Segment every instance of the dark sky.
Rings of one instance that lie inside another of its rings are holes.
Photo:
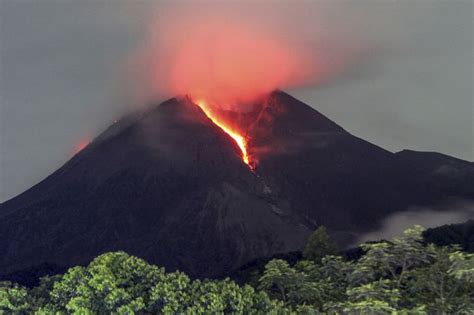
[[[120,67],[140,39],[144,24],[144,14],[151,2],[144,1],[66,0],[0,0],[0,202],[20,193],[52,172],[73,155],[75,146],[83,139],[93,137],[115,119],[126,105],[120,91]],[[339,2],[341,10],[357,7],[362,23],[367,23],[371,33],[382,39],[382,48],[333,82],[322,85],[290,90],[292,94],[314,107],[354,134],[392,151],[408,148],[418,150],[437,151],[470,160],[474,160],[473,127],[473,1],[468,1],[355,1]],[[311,36],[311,29],[306,29],[305,34]],[[332,23],[340,23],[336,17]]]

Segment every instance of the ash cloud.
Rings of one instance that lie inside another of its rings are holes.
[[[184,1],[175,3],[165,2],[150,7],[146,16],[147,26],[143,40],[129,60],[127,76],[134,96],[139,102],[164,97],[186,94],[229,108],[245,102],[277,88],[283,89],[319,86],[371,74],[379,60],[378,55],[389,54],[403,38],[403,34],[407,31],[404,25],[392,21],[405,12],[389,5],[365,2],[357,6],[350,2],[307,2],[285,1],[247,2]],[[415,5],[410,7],[410,17],[415,20],[421,10]]]

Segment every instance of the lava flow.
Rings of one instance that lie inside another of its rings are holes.
[[[211,111],[203,100],[198,100],[197,104],[203,111],[208,118],[216,125],[220,128],[232,138],[236,142],[240,149],[242,154],[242,159],[244,163],[248,165],[251,170],[253,170],[252,163],[251,165],[247,149],[247,142],[246,138],[236,131],[228,126],[222,121],[218,119],[215,115],[213,115]]]

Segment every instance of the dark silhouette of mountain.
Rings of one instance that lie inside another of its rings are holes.
[[[446,196],[454,195],[466,198],[471,198],[474,194],[474,187],[473,183],[474,173],[474,163],[466,161],[439,153],[433,152],[420,152],[408,150],[404,150],[395,154],[408,162],[422,173],[424,183],[437,186],[440,193]]]
[[[53,174],[23,194],[1,205],[0,214],[0,269],[3,273],[47,262],[63,266],[84,264],[102,252],[121,249],[172,269],[178,268],[194,275],[216,275],[235,268],[249,260],[265,255],[298,249],[311,230],[300,224],[285,203],[263,192],[263,182],[240,160],[240,152],[235,143],[209,120],[198,107],[187,100],[172,99],[138,117],[129,118],[113,126]]]
[[[451,175],[432,175],[445,161],[425,163],[426,158],[419,158],[414,154],[394,154],[353,136],[317,111],[281,91],[275,91],[254,104],[254,110],[242,114],[223,112],[246,132],[249,138],[249,154],[257,162],[254,173],[243,163],[237,144],[218,127],[188,98],[169,100],[146,111],[128,116],[112,126],[58,170],[35,186],[0,206],[0,269],[3,274],[46,264],[62,267],[84,264],[103,252],[121,250],[172,270],[179,269],[195,277],[222,276],[255,259],[301,250],[311,232],[317,225],[324,224],[340,244],[348,244],[352,236],[374,228],[387,215],[414,205],[431,205],[455,198],[474,198],[472,190],[465,180],[453,180]],[[462,161],[457,178],[474,179],[472,163]]]
[[[251,139],[250,152],[259,162],[258,173],[274,193],[290,202],[290,207],[307,220],[306,223],[317,225],[321,224],[331,229],[334,237],[343,243],[351,237],[351,232],[362,232],[373,227],[379,219],[392,212],[403,210],[412,205],[432,205],[449,201],[453,198],[474,198],[474,163],[464,161],[436,153],[417,153],[407,154],[406,151],[394,154],[352,135],[307,105],[281,91],[276,91],[261,103],[258,117],[249,127],[248,132]]]
[[[33,288],[39,286],[41,278],[47,276],[51,276],[63,274],[67,272],[68,268],[63,266],[63,267],[48,263],[44,263],[37,265],[18,270],[8,274],[4,274],[0,275],[0,281],[7,281],[19,284],[25,286],[29,288]]]
[[[438,227],[427,229],[423,234],[424,238],[427,243],[433,243],[442,246],[456,244],[460,246],[463,250],[467,252],[474,253],[474,220],[471,219],[463,223],[444,225]]]

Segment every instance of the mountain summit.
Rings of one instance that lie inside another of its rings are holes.
[[[256,102],[251,112],[240,114],[222,110],[220,114],[231,124],[238,125],[247,140],[248,152],[255,165],[251,169],[242,161],[241,150],[233,138],[216,125],[197,104],[188,98],[171,99],[146,111],[126,117],[113,125],[54,173],[27,191],[0,205],[0,269],[3,274],[47,263],[65,267],[86,263],[103,252],[123,250],[171,270],[178,269],[195,276],[222,276],[253,259],[301,249],[313,229],[320,224],[325,224],[340,243],[349,243],[351,237],[376,227],[378,222],[389,214],[416,205],[435,205],[456,198],[474,198],[474,188],[467,184],[474,181],[474,167],[472,163],[451,158],[433,158],[436,162],[425,164],[431,154],[423,158],[414,153],[393,154],[354,136],[312,108],[281,91],[276,91]],[[449,172],[442,173],[444,160],[448,163]]]

